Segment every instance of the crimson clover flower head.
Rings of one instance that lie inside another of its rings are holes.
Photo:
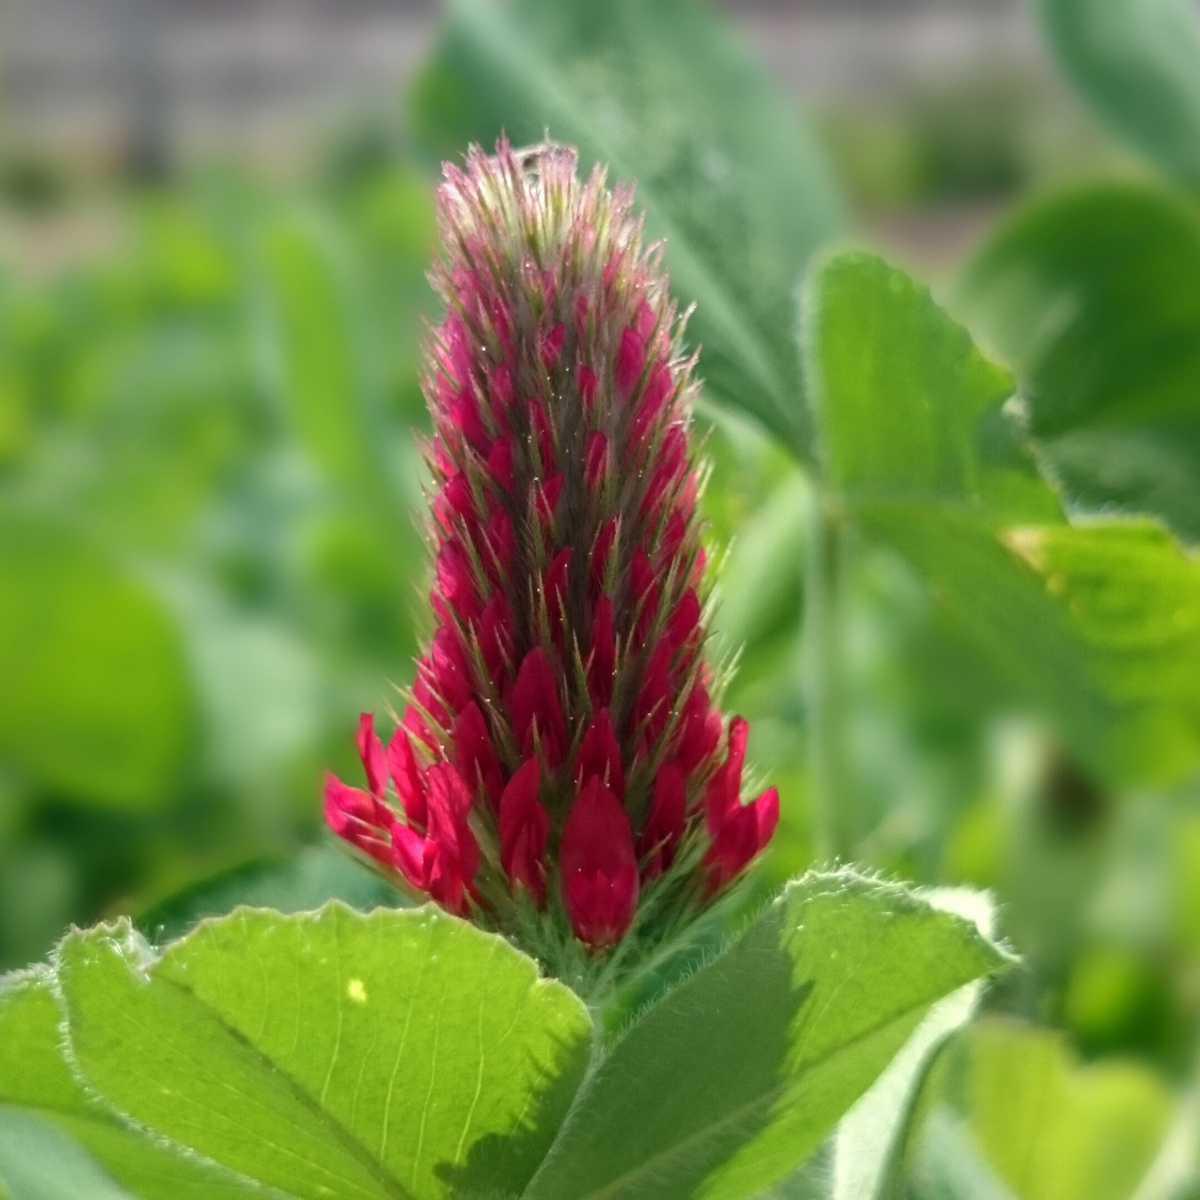
[[[434,631],[417,666],[406,710],[385,746],[367,714],[358,731],[367,789],[326,780],[326,818],[333,831],[410,889],[544,953],[572,942],[593,958],[636,936],[651,942],[687,922],[729,889],[772,838],[780,811],[774,788],[744,804],[741,785],[749,726],[719,711],[706,643],[703,547],[697,506],[700,479],[688,432],[697,383],[657,247],[646,247],[630,190],[608,188],[601,169],[581,182],[572,150],[549,144],[521,154],[502,141],[492,157],[472,147],[463,167],[448,165],[437,197],[442,253],[431,277],[447,311],[429,340],[424,387],[435,430],[429,446]]]

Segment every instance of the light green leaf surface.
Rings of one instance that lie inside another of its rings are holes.
[[[1200,18],[1191,0],[1040,0],[1043,25],[1067,73],[1108,123],[1135,147],[1166,171],[1188,185],[1200,186]]]
[[[800,375],[792,337],[795,318],[794,287],[808,257],[840,227],[839,207],[826,166],[795,114],[710,6],[686,0],[608,0],[520,0],[503,6],[484,0],[453,0],[442,46],[416,91],[414,120],[419,136],[439,157],[457,157],[471,139],[489,146],[503,130],[518,144],[541,141],[545,133],[579,147],[585,164],[606,163],[613,179],[636,184],[652,238],[664,238],[676,294],[698,305],[689,336],[704,347],[703,371],[711,396],[751,412],[795,449],[806,446]]]
[[[52,993],[51,974],[45,970],[0,980],[0,1178],[23,1200],[104,1200],[128,1194],[142,1200],[240,1200],[265,1193],[221,1169],[163,1147],[129,1127],[85,1091],[64,1060],[62,1049],[61,1013]],[[40,1178],[42,1191],[30,1190]]]
[[[1115,507],[1164,517],[1183,537],[1200,542],[1200,335],[1200,216],[1193,207],[1165,192],[1133,184],[1112,184],[1075,190],[1024,211],[986,243],[967,268],[959,290],[959,305],[974,329],[1019,370],[1026,395],[1031,432],[1048,457],[1069,501],[1079,507],[1106,510]]]
[[[923,1088],[936,1061],[949,1040],[971,1020],[983,991],[983,982],[976,979],[937,1003],[882,1075],[841,1121],[834,1142],[832,1200],[902,1200],[905,1195],[905,1162]],[[988,895],[966,889],[940,889],[925,894],[932,906],[974,922],[984,938],[994,936],[995,907]]]
[[[194,710],[181,640],[160,600],[128,570],[67,526],[8,509],[0,511],[0,560],[4,583],[0,590],[0,672],[4,693],[4,719],[0,723],[0,761],[61,793],[106,806],[143,809],[164,805],[171,800],[193,729]]]
[[[791,885],[732,948],[668,994],[628,1032],[585,1084],[556,1144],[529,1189],[530,1200],[605,1200],[694,1196],[742,1200],[779,1181],[813,1152],[840,1117],[882,1070],[935,1002],[962,985],[1004,965],[1006,957],[969,922],[937,910],[904,888],[843,871],[813,874]]]
[[[970,1034],[970,1114],[974,1136],[998,1174],[1020,1200],[1129,1200],[1152,1163],[1167,1130],[1171,1113],[1170,1096],[1153,1074],[1137,1064],[1109,1062],[1080,1067],[1059,1035],[997,1020],[977,1025]]]
[[[82,1076],[111,1107],[155,1133],[297,1200],[517,1196],[543,1155],[577,1086],[589,1053],[591,1022],[582,1004],[565,986],[539,978],[534,963],[502,941],[432,909],[358,914],[335,902],[315,914],[288,917],[248,908],[202,926],[157,958],[126,922],[66,937],[57,955],[58,978],[68,1015],[71,1050]]]
[[[953,630],[1005,680],[1023,701],[1041,711],[1082,760],[1115,780],[1168,782],[1189,773],[1200,759],[1200,674],[1182,666],[1194,660],[1200,628],[1200,563],[1150,522],[1107,521],[1072,527],[1059,519],[1057,494],[1034,471],[1014,425],[1001,407],[1008,377],[982,360],[967,336],[909,277],[870,255],[850,254],[831,259],[812,279],[804,350],[819,424],[828,501],[874,539],[908,559]]]
[[[1011,373],[980,354],[967,331],[948,317],[921,284],[872,254],[849,252],[829,258],[811,277],[802,335],[810,397],[818,424],[819,450],[826,487],[856,513],[888,513],[920,508],[973,517],[984,527],[1014,520],[1054,520],[1061,506],[1038,474],[1015,421],[1004,407],[1017,388]]]

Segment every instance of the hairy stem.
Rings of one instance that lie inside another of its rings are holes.
[[[812,503],[806,595],[806,658],[810,769],[815,851],[821,859],[850,858],[857,835],[853,790],[849,784],[844,725],[844,642],[842,624],[844,533],[840,520],[818,493]]]

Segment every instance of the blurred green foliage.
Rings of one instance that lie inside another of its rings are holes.
[[[354,715],[387,707],[423,633],[420,329],[433,304],[424,276],[434,242],[430,161],[506,129],[519,141],[555,133],[639,188],[685,300],[695,300],[708,394],[699,419],[713,471],[703,500],[720,577],[715,636],[741,663],[727,702],[752,720],[751,760],[784,794],[783,827],[760,878],[763,892],[813,861],[801,616],[809,513],[815,501],[810,420],[801,394],[795,286],[812,253],[845,228],[832,171],[782,99],[707,9],[679,0],[663,5],[458,1],[409,106],[419,154],[368,121],[287,183],[229,170],[191,176],[154,191],[118,190],[119,232],[109,251],[50,275],[0,261],[0,969],[41,958],[65,925],[130,910],[153,936],[244,900],[298,909],[336,892],[366,906],[385,893],[316,842],[322,770],[352,770]],[[848,305],[827,349],[865,390],[838,397],[826,481],[851,519],[844,616],[847,728],[863,861],[927,884],[970,883],[997,892],[1001,927],[1025,961],[984,1003],[1033,1025],[988,1024],[929,1080],[939,1098],[914,1159],[913,1196],[1124,1196],[1200,1087],[1200,800],[1195,771],[1200,709],[1197,470],[1200,466],[1200,222],[1194,192],[1195,74],[1179,73],[1178,3],[1153,4],[1167,24],[1128,24],[1137,5],[1114,0],[1104,21],[1080,27],[1070,3],[1044,2],[1056,46],[1109,121],[1170,177],[1081,186],[1018,208],[946,290],[977,341],[1016,373],[995,369],[926,306],[901,346],[878,343],[872,310]],[[880,207],[1004,200],[1037,176],[1036,107],[1009,88],[973,96],[933,92],[881,123],[834,112],[825,125],[848,191]],[[23,175],[7,171],[0,218],[23,238],[52,238],[54,212],[88,202],[80,191]],[[1053,1108],[1052,1136],[1013,1098],[1028,1091]],[[895,399],[884,419],[854,407],[883,388]],[[880,278],[881,309],[907,285]],[[1197,1178],[1165,1168],[1180,1196]],[[1115,157],[1094,125],[1082,142]]]

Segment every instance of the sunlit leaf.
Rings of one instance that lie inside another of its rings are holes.
[[[833,259],[812,279],[805,336],[806,358],[819,421],[828,501],[874,539],[902,554],[916,570],[942,614],[1026,703],[1048,717],[1082,760],[1117,779],[1167,781],[1186,775],[1200,760],[1200,673],[1189,669],[1200,645],[1200,563],[1151,522],[1107,521],[1072,527],[1058,518],[1058,495],[1036,473],[1002,404],[1011,381],[979,356],[968,336],[910,278],[870,255],[850,254]]]
[[[298,1200],[518,1195],[548,1146],[580,1079],[589,1054],[591,1022],[581,1002],[561,984],[540,979],[535,964],[502,941],[435,910],[377,911],[367,917],[334,903],[315,914],[287,917],[264,910],[244,910],[205,924],[157,957],[126,923],[67,936],[56,958],[74,1062],[102,1101],[157,1135]]]
[[[240,1200],[260,1193],[259,1189],[218,1168],[169,1149],[125,1125],[85,1090],[63,1059],[62,1015],[54,998],[50,971],[40,970],[0,980],[0,1183],[9,1182],[15,1197],[32,1200],[110,1200],[131,1195],[141,1200]]]
[[[962,987],[935,1005],[879,1079],[840,1122],[835,1138],[831,1200],[896,1200],[904,1196],[905,1162],[918,1111],[922,1089],[946,1044],[972,1019],[983,990],[983,983],[977,980]],[[984,937],[992,936],[996,908],[987,895],[963,889],[943,889],[926,894],[933,906],[975,922]]]

